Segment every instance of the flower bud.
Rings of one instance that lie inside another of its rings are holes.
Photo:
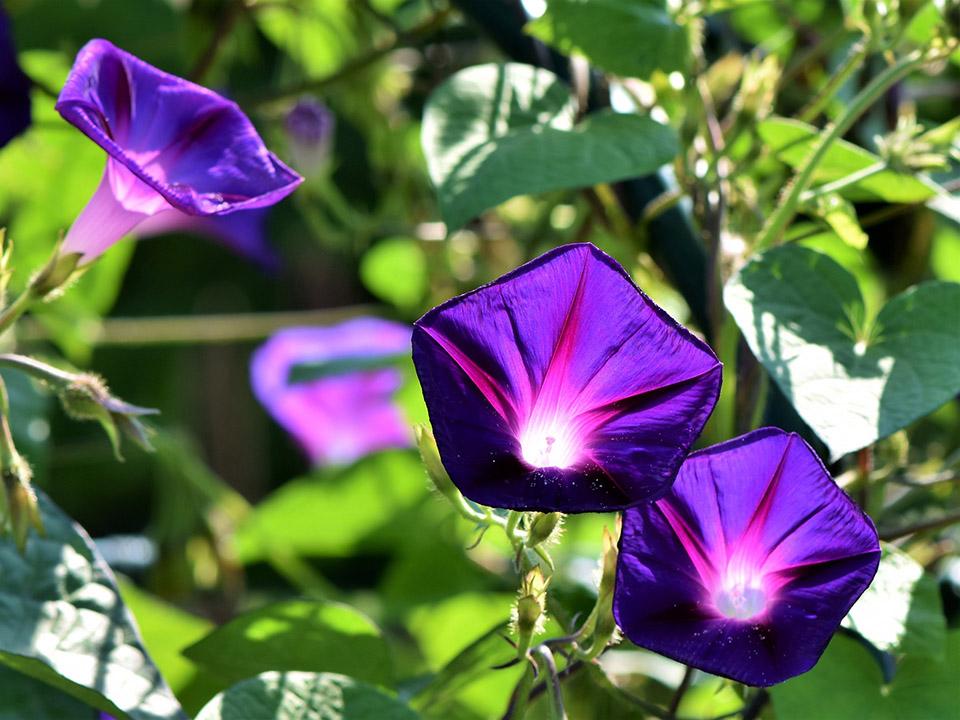
[[[428,475],[437,490],[455,504],[460,504],[462,500],[459,491],[452,482],[444,467],[440,458],[436,442],[429,428],[422,424],[417,424],[414,429],[418,448]]]
[[[540,544],[548,541],[554,538],[561,528],[563,519],[563,514],[558,512],[551,512],[549,513],[536,513],[532,522],[529,527],[529,532],[526,543],[527,547],[534,547]]]
[[[313,97],[304,97],[298,101],[285,118],[284,125],[287,135],[292,164],[305,175],[313,175],[323,168],[329,158],[335,124],[334,116],[323,103]]]
[[[59,395],[63,408],[68,415],[77,420],[95,420],[100,423],[110,440],[117,458],[122,460],[120,449],[120,435],[124,435],[146,450],[150,450],[149,431],[146,425],[139,420],[140,416],[158,413],[154,409],[135,406],[112,396],[102,378],[90,373],[80,373],[73,376],[70,381],[60,388]]]
[[[5,457],[2,472],[5,517],[1,518],[7,523],[17,546],[21,553],[25,550],[28,531],[32,527],[38,532],[43,532],[43,527],[37,503],[37,499],[30,482],[31,474],[29,466],[21,456],[14,451]]]
[[[546,592],[549,581],[543,574],[538,566],[526,573],[522,581],[517,600],[512,613],[513,624],[518,637],[517,643],[518,655],[522,657],[526,655],[531,645],[533,637],[543,631],[546,618],[545,614],[546,606]]]

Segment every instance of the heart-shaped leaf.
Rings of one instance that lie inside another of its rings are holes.
[[[674,130],[647,118],[602,111],[575,125],[576,104],[567,87],[554,73],[523,64],[477,65],[456,73],[431,95],[424,113],[422,141],[430,175],[436,187],[443,218],[450,230],[457,229],[477,214],[517,195],[588,186],[648,174],[671,160],[679,150]]]
[[[869,587],[853,607],[844,622],[845,626],[859,633],[879,649],[897,655],[905,654],[942,660],[947,630],[936,578],[926,573],[921,565],[908,555],[892,546],[883,547],[883,553],[877,574]]]
[[[334,720],[418,720],[418,714],[392,696],[378,689],[345,676],[327,673],[285,672],[268,672],[241,682],[213,698],[199,713],[196,720]]]
[[[366,616],[346,605],[330,602],[299,600],[290,600],[269,605],[239,616],[184,651],[187,657],[231,682],[269,670],[330,671],[345,673],[371,683],[390,684],[393,674],[389,650],[378,629]]]
[[[832,459],[869,445],[935,410],[960,392],[960,283],[924,282],[889,301],[872,322],[867,322],[863,299],[854,277],[826,255],[798,246],[782,246],[763,253],[744,266],[725,288],[725,302],[751,349],[802,417],[829,447]]]
[[[929,658],[908,656],[898,663],[892,681],[885,684],[881,669],[866,647],[852,638],[839,634],[834,637],[818,664],[809,672],[770,689],[774,709],[778,720],[848,720],[855,718],[874,720],[928,720],[956,717],[958,705],[957,664],[960,660],[960,632],[952,631],[946,637],[945,658],[939,661]]]
[[[0,663],[49,685],[121,720],[179,720],[185,717],[175,697],[147,655],[134,622],[122,600],[111,572],[84,531],[38,490],[38,500],[46,536],[30,535],[24,556],[19,553],[10,537],[0,538]]]

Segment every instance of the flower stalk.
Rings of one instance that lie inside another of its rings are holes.
[[[755,244],[755,250],[759,251],[779,242],[783,232],[795,215],[802,197],[812,183],[817,169],[833,143],[844,135],[853,125],[890,87],[931,60],[924,50],[918,49],[907,54],[874,78],[861,92],[857,94],[834,123],[828,126],[820,136],[803,166],[798,170],[786,193],[764,226]]]

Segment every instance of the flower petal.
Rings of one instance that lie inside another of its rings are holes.
[[[13,41],[9,18],[0,4],[0,148],[29,127],[31,117],[30,82],[19,66]]]
[[[683,457],[709,417],[719,392],[721,365],[710,349],[681,327],[639,291],[619,264],[590,244],[578,244],[555,249],[490,284],[445,303],[418,320],[414,336],[414,357],[442,458],[454,482],[470,499],[499,507],[574,512],[622,508],[665,493]]]
[[[880,554],[879,541],[871,522],[834,483],[820,461],[800,437],[769,427],[691,455],[683,465],[670,494],[655,503],[633,508],[625,512],[613,613],[625,634],[635,643],[695,667],[753,685],[768,686],[808,670],[815,664],[844,616],[876,574]],[[665,568],[677,571],[669,586],[652,583]]]
[[[288,195],[303,179],[267,151],[252,124],[234,103],[209,90],[161,71],[103,40],[92,40],[81,49],[56,105],[58,111],[173,206],[188,214],[219,214],[271,205]]]

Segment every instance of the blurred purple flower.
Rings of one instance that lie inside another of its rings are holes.
[[[578,512],[620,509],[663,495],[716,403],[721,381],[721,364],[708,346],[694,337],[639,291],[619,264],[590,244],[577,244],[555,249],[484,287],[451,300],[425,314],[414,326],[413,354],[441,457],[452,480],[466,497],[490,506],[547,511]]]
[[[754,686],[769,686],[809,670],[818,660],[845,614],[873,580],[880,558],[879,539],[871,522],[834,482],[819,459],[800,436],[769,427],[691,455],[683,465],[671,493],[655,503],[630,509],[624,515],[613,613],[624,634],[636,644],[698,668]]]
[[[304,97],[299,100],[286,116],[285,123],[292,162],[297,169],[308,175],[312,174],[322,167],[329,157],[335,123],[335,118],[326,105],[313,97]]]
[[[92,40],[80,51],[55,107],[63,116],[106,150],[109,156],[101,184],[66,236],[62,253],[82,253],[81,263],[88,263],[148,218],[171,225],[185,220],[179,216],[221,217],[235,212],[271,206],[292,192],[302,179],[267,150],[250,121],[236,104],[205,88],[159,70],[103,40]]]
[[[5,145],[29,126],[31,119],[30,92],[30,81],[22,71],[17,61],[16,51],[13,43],[12,30],[9,19],[1,3],[0,5],[0,148]]]
[[[314,464],[347,464],[369,453],[383,449],[407,447],[412,444],[412,432],[392,398],[403,382],[400,370],[391,364],[399,356],[409,354],[411,330],[407,326],[375,318],[356,318],[332,327],[299,327],[280,330],[255,352],[251,364],[251,381],[255,395],[277,421],[298,441]],[[299,382],[292,374],[297,367],[307,368],[317,377]]]

